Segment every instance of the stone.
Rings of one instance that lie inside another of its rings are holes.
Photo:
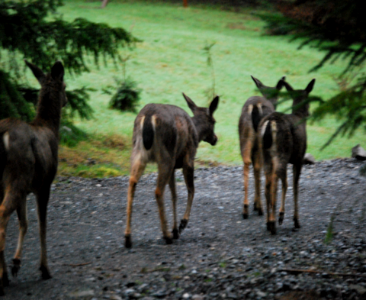
[[[306,164],[315,164],[316,161],[315,160],[314,156],[309,153],[306,153],[303,159],[303,163]]]
[[[94,291],[92,290],[86,290],[82,291],[76,291],[69,294],[70,297],[73,298],[78,298],[91,299],[94,295]]]
[[[360,295],[362,295],[366,293],[366,288],[360,285],[355,285],[353,284],[349,286],[349,289],[357,291]]]
[[[357,146],[356,144],[356,146],[352,148],[352,158],[356,158],[358,160],[366,160],[366,152],[360,145],[359,143]]]

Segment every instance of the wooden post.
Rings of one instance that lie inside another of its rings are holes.
[[[188,0],[183,0],[183,5],[184,7],[188,7]]]

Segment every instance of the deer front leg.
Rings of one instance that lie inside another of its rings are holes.
[[[267,210],[266,216],[266,220],[267,230],[270,231],[269,218],[270,214],[271,202],[271,184],[272,186],[271,178],[271,174],[270,172],[266,172],[265,177],[265,189],[266,207],[266,212]]]
[[[13,259],[12,273],[13,277],[16,277],[21,265],[21,257],[23,245],[24,238],[28,228],[27,214],[26,205],[26,198],[25,196],[20,205],[17,209],[17,212],[19,224],[19,235],[17,247],[16,252]]]
[[[193,165],[194,164],[190,165],[187,164],[183,166],[183,173],[186,185],[188,192],[188,197],[186,210],[183,218],[181,221],[179,228],[179,233],[181,233],[186,227],[188,223],[189,219],[194,196],[195,189],[194,186],[194,169]]]
[[[279,212],[279,221],[278,219],[279,225],[282,225],[284,219],[285,209],[285,201],[288,184],[287,181],[287,170],[285,169],[286,170],[282,170],[280,177],[282,184],[282,191],[281,206]]]
[[[260,175],[261,169],[261,156],[259,151],[257,151],[254,156],[254,161],[253,166],[254,170],[255,186],[255,195],[254,204],[255,210],[257,210],[259,216],[263,215],[263,211],[262,206],[260,192],[261,194],[261,189],[260,191],[261,185]]]
[[[125,247],[127,248],[131,248],[132,246],[131,235],[131,226],[132,210],[132,206],[135,192],[136,186],[147,164],[137,159],[134,160],[132,160],[131,172],[129,182],[128,192],[127,199],[127,211],[126,213],[127,217],[125,233]]]
[[[39,225],[39,229],[41,249],[40,268],[42,279],[46,280],[52,278],[49,269],[47,259],[46,235],[47,225],[46,221],[47,217],[47,209],[49,200],[50,192],[50,184],[43,187],[38,191],[36,196],[37,200],[37,208]]]
[[[252,144],[250,140],[245,144],[242,154],[243,161],[244,165],[243,169],[244,187],[244,191],[243,212],[243,219],[247,219],[249,214],[249,203],[248,199],[249,189],[249,173],[251,161],[251,152]],[[254,210],[256,210],[256,206],[254,202]]]
[[[270,198],[271,196],[270,205],[269,225],[269,230],[273,236],[274,235],[276,234],[276,224],[275,219],[276,209],[277,191],[278,179],[277,175],[275,171],[272,172],[271,181],[271,185]]]
[[[163,236],[167,244],[171,244],[172,242],[172,238],[171,234],[168,230],[167,222],[165,214],[164,201],[164,193],[165,187],[169,180],[172,175],[173,167],[169,166],[165,164],[160,163],[158,164],[159,172],[157,182],[157,186],[155,191],[155,195],[158,206],[159,214]]]
[[[302,165],[293,165],[293,180],[294,200],[294,219],[293,217],[294,222],[294,226],[296,229],[301,228],[300,224],[299,224],[298,205],[298,184],[301,172]]]
[[[179,235],[177,223],[177,216],[176,207],[177,197],[176,190],[175,177],[175,173],[173,169],[173,171],[169,181],[169,185],[171,192],[172,199],[173,213],[173,228],[172,232],[174,240],[179,238]]]

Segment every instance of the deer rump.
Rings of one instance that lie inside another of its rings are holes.
[[[133,141],[135,150],[140,152],[140,158],[145,161],[158,162],[162,160],[167,154],[170,159],[175,160],[175,168],[182,168],[183,158],[188,154],[194,157],[195,153],[189,153],[198,146],[198,135],[191,119],[187,113],[182,109],[174,105],[154,104],[147,104],[140,112],[135,121],[134,136]]]

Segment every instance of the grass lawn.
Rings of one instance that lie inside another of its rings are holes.
[[[332,78],[343,70],[345,64],[341,62],[324,67],[319,72],[308,74],[309,69],[322,59],[323,54],[308,47],[298,51],[296,43],[288,43],[286,38],[264,36],[262,29],[263,23],[250,13],[237,13],[221,11],[216,9],[192,7],[185,9],[176,5],[141,2],[131,2],[113,1],[104,9],[98,9],[101,2],[73,1],[65,0],[65,6],[59,10],[67,21],[80,17],[96,22],[101,22],[131,30],[134,35],[142,40],[133,51],[121,49],[123,55],[133,55],[127,64],[127,74],[134,78],[143,90],[139,109],[151,102],[173,104],[189,110],[180,92],[184,92],[201,106],[206,106],[211,99],[207,94],[212,84],[211,72],[207,64],[207,56],[202,49],[208,43],[216,42],[212,50],[212,55],[216,78],[216,93],[221,96],[219,107],[215,115],[217,121],[216,130],[220,142],[214,147],[202,142],[197,155],[198,161],[203,163],[241,165],[241,159],[239,151],[237,126],[242,106],[248,97],[259,94],[249,75],[253,75],[268,85],[274,85],[281,76],[285,75],[294,88],[304,88],[313,77],[317,79],[313,94],[326,98],[337,92],[337,86]],[[123,75],[121,68],[116,68],[110,60],[106,66],[101,64],[99,69],[90,63],[91,72],[75,78],[69,75],[66,78],[68,87],[75,88],[84,85],[98,89],[91,96],[91,106],[95,109],[94,119],[87,121],[77,120],[76,125],[92,136],[91,140],[82,142],[73,148],[62,146],[60,152],[61,158],[60,173],[84,176],[110,176],[128,173],[129,160],[133,122],[136,115],[132,113],[123,113],[108,109],[109,96],[101,92],[103,87],[114,83],[114,77]],[[308,124],[308,152],[312,153],[317,160],[349,156],[351,147],[364,141],[362,132],[357,132],[352,139],[340,138],[322,152],[320,148],[333,132],[337,124],[332,118],[318,124]],[[289,104],[281,106],[279,110],[284,110]]]

